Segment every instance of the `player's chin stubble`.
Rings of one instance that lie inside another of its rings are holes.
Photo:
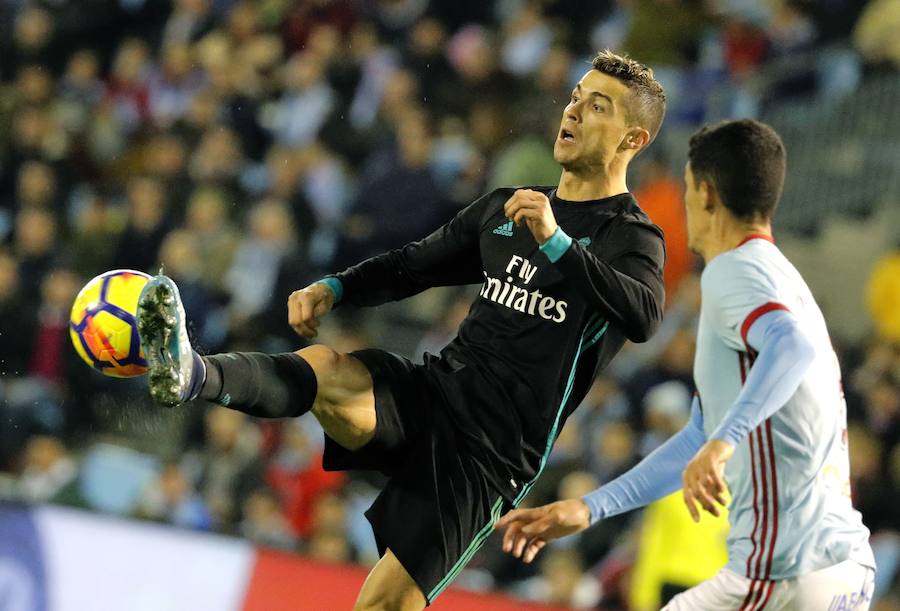
[[[574,151],[561,150],[559,146],[555,146],[554,149],[554,158],[557,163],[561,165],[564,170],[571,171],[576,170],[579,161],[577,153]]]

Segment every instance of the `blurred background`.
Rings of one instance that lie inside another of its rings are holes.
[[[598,48],[625,52],[654,68],[669,97],[669,113],[658,140],[633,166],[629,186],[668,239],[667,315],[652,342],[625,348],[566,426],[528,504],[578,496],[626,470],[682,426],[688,417],[700,267],[686,248],[681,175],[689,135],[702,123],[748,115],[770,123],[783,135],[788,151],[788,179],[775,227],[777,243],[806,277],[824,312],[844,370],[855,503],[871,531],[879,565],[875,610],[900,609],[900,509],[900,1],[885,0],[0,0],[0,491],[1,600],[33,601],[4,609],[127,608],[83,604],[62,593],[85,575],[78,563],[119,563],[118,548],[136,564],[153,554],[177,564],[179,545],[244,558],[229,578],[217,559],[191,567],[212,572],[205,593],[231,591],[227,602],[168,600],[132,572],[119,583],[131,610],[251,608],[251,593],[280,591],[256,582],[267,557],[280,567],[325,567],[331,578],[357,580],[378,557],[363,513],[382,483],[375,474],[322,472],[322,435],[314,420],[258,421],[210,404],[169,411],[150,406],[144,381],[106,379],[77,360],[66,331],[71,300],[85,281],[109,268],[164,269],[178,281],[199,350],[293,351],[304,344],[286,324],[286,296],[316,278],[426,234],[480,194],[499,185],[557,184],[559,173],[551,148],[568,94]],[[693,526],[676,496],[547,548],[532,567],[503,556],[492,539],[456,581],[458,590],[495,593],[561,608],[645,611],[712,574],[724,563],[727,522],[709,519]],[[319,339],[341,351],[376,345],[416,359],[452,339],[478,288],[434,290],[402,303],[361,311],[342,308],[329,317]],[[61,547],[30,578],[7,568],[32,552],[43,557],[54,544]],[[257,609],[329,609],[329,602],[293,604],[289,595]],[[73,583],[66,587],[44,583],[61,576]],[[447,598],[437,608],[468,608]]]

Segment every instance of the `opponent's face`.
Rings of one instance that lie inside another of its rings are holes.
[[[625,84],[619,80],[596,70],[589,70],[575,87],[564,111],[557,139],[554,144],[554,159],[567,170],[603,168],[635,131],[634,127],[628,128],[626,120],[626,105],[630,92]]]
[[[689,161],[685,166],[685,190],[684,199],[686,214],[688,245],[691,250],[698,254],[702,254],[702,245],[706,236],[710,231],[712,219],[709,209],[709,184],[703,181],[696,182]]]

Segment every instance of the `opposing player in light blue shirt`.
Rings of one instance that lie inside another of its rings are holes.
[[[729,563],[715,577],[673,598],[665,610],[718,611],[736,610],[861,611],[869,608],[875,567],[866,527],[851,503],[845,405],[838,362],[830,341],[823,316],[802,277],[775,245],[771,235],[771,218],[782,192],[786,158],[780,138],[771,128],[753,120],[741,120],[702,129],[691,139],[685,194],[689,244],[707,263],[701,279],[702,301],[694,369],[697,391],[688,425],[633,469],[581,499],[562,501],[534,509],[513,510],[501,520],[505,550],[530,562],[547,541],[582,530],[601,519],[643,506],[682,488],[688,511],[699,520],[698,505],[717,516],[729,490]]]

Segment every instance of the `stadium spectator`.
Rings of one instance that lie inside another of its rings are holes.
[[[900,5],[890,0],[870,0],[866,5],[853,31],[853,41],[857,49],[866,61],[873,64],[887,63],[895,68],[900,67],[900,45],[895,34],[900,24]]]
[[[43,208],[55,213],[58,208],[58,197],[57,178],[51,166],[41,161],[27,161],[20,166],[16,189],[16,198],[15,209],[21,209],[27,207]]]
[[[275,492],[267,488],[257,488],[243,502],[242,512],[243,518],[239,526],[239,531],[243,536],[257,544],[288,550],[295,550],[297,545],[295,537],[292,533],[287,520],[281,509],[279,500]]]
[[[80,278],[67,269],[56,267],[44,274],[40,287],[41,299],[37,312],[37,326],[32,342],[32,350],[29,373],[59,388],[72,373],[69,366],[71,353],[68,329],[71,305],[80,287]]]
[[[144,271],[153,271],[159,249],[169,228],[166,197],[163,185],[158,180],[144,176],[137,176],[128,181],[126,193],[128,212],[128,223],[119,237],[113,260],[120,267]]]
[[[29,5],[22,8],[20,12],[14,16],[12,37],[4,37],[0,52],[6,59],[0,66],[0,76],[7,79],[25,64],[34,63],[49,65],[58,60],[61,54],[56,42],[55,24],[50,13],[40,6]]]
[[[273,455],[266,470],[266,480],[278,494],[282,500],[286,517],[294,534],[304,539],[309,538],[315,529],[314,514],[319,498],[328,493],[339,489],[344,485],[346,478],[344,474],[337,472],[325,472],[322,467],[322,450],[311,441],[308,433],[299,423],[289,422],[283,427],[281,443]]]
[[[589,609],[596,608],[601,599],[601,587],[597,579],[585,570],[582,559],[575,550],[555,549],[544,558],[540,566],[540,575],[530,580],[526,587],[527,597],[545,603],[561,605],[575,609]]]
[[[679,430],[687,423],[690,413],[691,392],[685,385],[678,381],[673,380],[659,384],[651,388],[645,395],[643,401],[643,413],[645,417],[646,430],[641,437],[639,444],[639,452],[642,457],[646,456]]]
[[[164,48],[170,45],[191,43],[200,39],[214,24],[213,3],[209,0],[176,0],[171,14],[163,27],[161,45]]]
[[[875,324],[876,331],[881,338],[900,346],[900,310],[897,306],[900,301],[900,248],[896,248],[884,254],[875,264],[870,274],[866,291],[866,298],[870,316]]]
[[[198,491],[209,508],[216,527],[223,530],[231,530],[237,527],[243,503],[247,498],[262,482],[262,466],[258,458],[259,433],[255,425],[249,423],[242,414],[234,414],[225,408],[217,407],[207,412],[205,420],[207,439],[207,446],[189,456],[188,473],[195,474]]]
[[[61,440],[55,437],[44,435],[38,435],[30,438],[25,450],[24,464],[19,482],[24,499],[33,502],[41,502],[50,501],[76,480],[78,473],[77,464]]]
[[[217,187],[202,186],[196,188],[190,195],[187,205],[185,226],[191,233],[198,250],[197,262],[202,268],[199,278],[211,291],[218,293],[225,290],[225,274],[231,265],[239,240],[238,233],[229,216],[229,205],[234,206],[233,202],[229,203],[227,192]]]
[[[680,493],[674,493],[649,505],[644,513],[639,533],[636,552],[636,560],[631,578],[629,600],[631,611],[651,611],[662,608],[674,595],[712,577],[727,560],[727,550],[725,543],[728,532],[727,513],[717,518],[710,515],[704,515],[699,523],[694,523],[684,510]]]
[[[329,562],[347,562],[355,558],[357,553],[351,544],[347,536],[347,529],[349,522],[347,503],[346,499],[338,493],[326,493],[318,498],[314,507],[311,532],[309,536],[307,545],[309,553],[315,558]]]
[[[40,289],[43,279],[52,267],[53,261],[57,254],[57,240],[59,236],[59,226],[54,214],[47,210],[33,207],[20,210],[15,219],[13,250],[19,261],[20,286],[25,301],[33,306],[41,302]]]
[[[388,249],[393,245],[406,243],[433,230],[445,215],[446,200],[435,180],[430,167],[432,142],[426,118],[421,112],[410,110],[397,123],[397,151],[382,158],[371,159],[366,177],[361,180],[358,198],[350,208],[336,265],[351,261],[358,261]]]
[[[217,297],[202,280],[203,267],[196,238],[189,230],[177,229],[167,234],[160,248],[159,262],[169,275],[179,278],[182,298],[187,312],[197,324],[196,332],[198,341],[204,345],[213,348],[224,343],[227,332],[223,310],[217,302]]]
[[[180,466],[171,462],[165,466],[157,479],[148,486],[141,496],[135,514],[138,518],[158,521],[193,530],[205,531],[211,529],[213,522],[212,516],[204,502],[195,491],[189,479]]]
[[[102,197],[90,188],[81,193],[79,198],[74,200],[69,211],[70,229],[68,251],[73,269],[85,278],[95,275],[100,270],[111,269],[113,259],[121,226],[124,221],[120,210],[110,204]]]
[[[334,93],[325,78],[325,66],[321,58],[309,51],[295,54],[284,67],[284,94],[275,107],[270,130],[278,141],[291,146],[300,146],[309,144],[315,139],[334,107]]]
[[[146,44],[138,39],[126,39],[120,45],[115,56],[111,74],[107,82],[106,102],[112,106],[116,121],[128,133],[136,131],[149,116],[149,94],[147,83],[151,66],[150,52]]]
[[[0,378],[8,380],[25,374],[31,355],[34,323],[33,310],[26,301],[21,291],[21,283],[17,258],[7,252],[0,250]]]
[[[304,273],[304,259],[297,243],[290,211],[284,202],[268,198],[255,205],[248,214],[249,234],[244,236],[238,244],[232,263],[225,277],[230,297],[229,306],[230,328],[242,338],[251,339],[260,330],[257,326],[241,329],[241,325],[248,323],[261,316],[263,320],[256,322],[268,330],[275,322],[263,316],[272,302],[280,277],[291,276]]]

